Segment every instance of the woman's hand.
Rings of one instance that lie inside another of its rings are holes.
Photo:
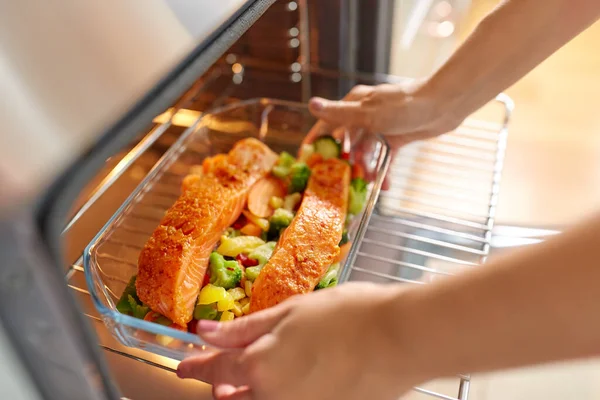
[[[352,146],[356,146],[356,139],[364,133],[374,133],[383,134],[391,147],[393,156],[400,147],[413,141],[431,138],[455,129],[467,115],[452,112],[450,108],[443,104],[441,96],[428,88],[429,81],[415,81],[405,84],[384,84],[376,86],[366,86],[360,85],[353,88],[345,98],[339,101],[333,101],[320,98],[312,98],[308,108],[319,120],[305,138],[304,143],[310,143],[323,134],[330,134],[342,141],[346,134]],[[385,191],[390,187],[387,177],[382,187]],[[360,153],[360,147],[354,147],[353,151]],[[360,163],[360,156],[356,161]]]
[[[333,101],[317,98],[310,100],[310,110],[320,120],[308,135],[305,142],[309,143],[322,134],[332,132],[338,127],[365,130],[372,133],[383,133],[392,147],[397,148],[411,141],[430,138],[453,130],[468,116],[493,99],[500,92],[513,84],[537,65],[583,30],[600,18],[600,2],[588,0],[566,0],[532,1],[505,0],[479,24],[475,30],[440,68],[429,79],[405,84],[366,86],[356,86],[342,101]]]
[[[307,136],[304,143],[310,143],[317,137],[325,133],[334,131],[339,127],[345,127],[352,131],[361,130],[373,133],[383,134],[394,149],[411,141],[431,138],[450,131],[456,128],[466,116],[453,113],[441,104],[441,97],[428,88],[428,81],[415,81],[405,84],[384,84],[376,86],[365,86],[361,85],[354,87],[345,98],[337,102],[320,98],[312,98],[309,104],[310,111],[320,120]]]
[[[352,283],[292,298],[276,307],[227,323],[204,321],[198,325],[202,339],[224,350],[205,353],[183,361],[178,368],[179,377],[199,379],[211,383],[216,400],[284,400],[359,399],[394,400],[415,385],[431,379],[463,373],[478,373],[548,362],[600,356],[600,321],[599,260],[600,214],[572,229],[545,242],[491,261],[487,265],[425,285],[412,287],[363,283]]]
[[[410,360],[403,359],[397,334],[394,329],[389,311],[398,290],[395,286],[363,283],[351,283],[335,288],[295,297],[273,308],[230,322],[221,324],[204,320],[198,325],[202,339],[224,350],[199,355],[181,362],[178,369],[178,377],[193,378],[213,384],[213,392],[217,400],[306,400],[332,399],[337,398],[363,400],[367,398],[394,400],[421,380],[412,374]]]

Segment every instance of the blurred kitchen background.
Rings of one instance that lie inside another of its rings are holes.
[[[502,187],[496,222],[500,225],[562,227],[598,208],[600,203],[600,114],[595,110],[600,98],[600,54],[596,51],[600,36],[600,24],[596,24],[551,57],[506,92],[514,100],[516,107],[510,122],[510,129]],[[498,0],[435,1],[427,0],[414,1],[398,0],[395,4],[396,11],[390,73],[407,76],[420,76],[426,74],[443,60],[473,29],[481,18],[498,4]],[[409,49],[405,49],[410,36],[409,19],[417,18],[420,5],[424,10],[424,20]],[[430,37],[438,37],[435,43]]]
[[[600,100],[600,54],[597,50],[600,39],[600,24],[596,24],[551,57],[506,92],[515,101],[515,111],[510,120],[508,143],[496,219],[497,233],[502,235],[521,234],[527,232],[515,228],[521,227],[549,229],[562,229],[600,208],[600,115],[596,108]],[[471,32],[481,18],[498,4],[498,0],[448,1],[414,1],[400,0],[395,2],[394,32],[392,42],[391,73],[408,76],[423,76],[434,68]],[[590,361],[473,376],[469,400],[500,400],[567,399],[588,400],[600,398],[600,361]],[[423,7],[421,25],[410,43],[410,18],[419,19],[419,6]],[[510,237],[506,237],[496,243],[510,245]]]
[[[600,24],[596,24],[556,53],[506,92],[516,103],[515,112],[511,120],[507,157],[497,219],[498,224],[558,226],[562,227],[598,209],[600,205],[600,116],[596,107],[600,99],[600,53],[596,52],[600,37]],[[498,1],[484,0],[474,0],[468,13],[466,23],[459,33],[462,38],[471,31],[479,19],[495,5]]]

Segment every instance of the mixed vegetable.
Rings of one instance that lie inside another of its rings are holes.
[[[269,260],[281,235],[291,223],[300,204],[311,173],[311,167],[324,159],[337,158],[348,160],[348,155],[342,153],[340,143],[330,136],[325,136],[317,139],[314,144],[302,146],[298,159],[286,152],[282,152],[270,176],[259,181],[252,188],[248,196],[247,206],[240,217],[223,235],[220,241],[210,256],[208,269],[194,311],[192,320],[186,329],[194,333],[198,319],[226,321],[248,314],[253,283],[263,267]],[[185,330],[181,327],[177,327],[167,318],[152,311],[140,301],[136,293],[135,282],[137,276],[133,276],[126,287],[117,305],[119,312],[167,326]],[[361,213],[367,199],[368,188],[359,167],[353,166],[353,174],[349,193],[347,226],[355,215]],[[344,260],[350,248],[348,231],[346,228],[340,242],[341,253],[316,286],[315,290],[331,287],[337,284],[340,262]]]

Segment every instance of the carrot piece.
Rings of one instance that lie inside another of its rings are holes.
[[[151,311],[147,313],[143,319],[146,321],[153,322],[157,319],[160,314]]]
[[[254,215],[261,218],[266,218],[273,214],[274,209],[269,205],[271,197],[284,197],[286,193],[285,188],[282,186],[281,181],[273,177],[265,177],[257,182],[251,189],[248,196],[248,210]]]
[[[322,161],[323,161],[323,157],[321,154],[317,153],[313,153],[308,159],[307,161],[307,165],[311,168],[315,165]]]
[[[259,217],[246,210],[241,211],[243,214],[250,222],[259,227],[264,231],[267,231],[269,228],[269,221],[268,219]]]
[[[338,255],[334,261],[334,263],[338,263],[344,261],[346,258],[349,252],[351,247],[351,244],[352,243],[348,242],[340,246],[340,251]]]
[[[251,223],[249,223],[240,229],[241,233],[248,236],[252,236],[261,237],[262,232],[261,228]]]
[[[361,164],[354,164],[352,167],[352,179],[359,178],[364,179],[365,174],[364,169]]]

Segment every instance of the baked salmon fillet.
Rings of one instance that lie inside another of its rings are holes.
[[[255,139],[245,139],[238,142],[228,154],[213,157],[213,161],[203,174],[190,176],[184,180],[181,196],[166,213],[161,222],[143,248],[138,259],[138,273],[136,283],[136,291],[140,300],[154,311],[165,316],[178,325],[185,327],[192,318],[195,303],[207,269],[210,255],[223,233],[240,215],[245,205],[249,191],[255,182],[268,175],[279,157],[263,143]]]
[[[344,161],[337,159],[329,159],[314,166],[300,207],[291,223],[284,231],[269,261],[263,268],[253,284],[250,305],[250,313],[271,307],[294,295],[312,292],[317,284],[339,253],[339,244],[343,233],[346,216],[351,167]]]

